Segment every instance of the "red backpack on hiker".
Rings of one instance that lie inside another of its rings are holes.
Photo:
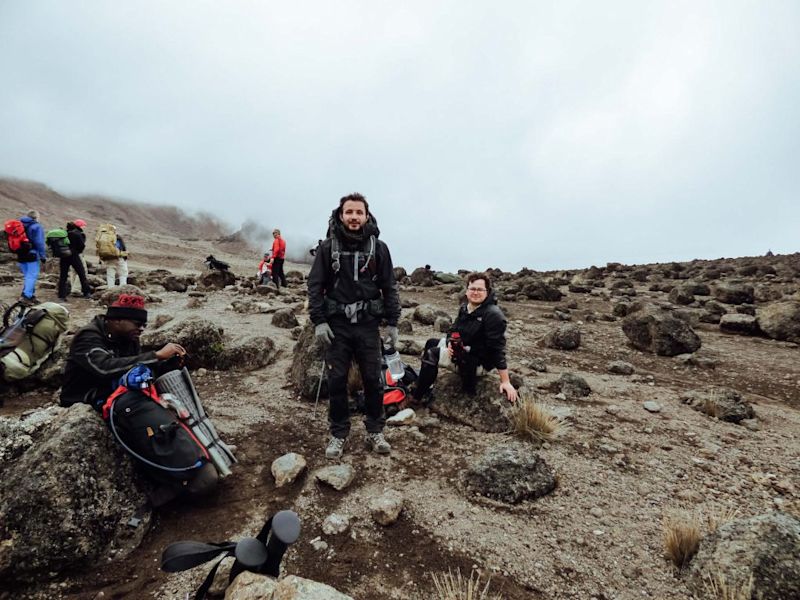
[[[4,228],[7,236],[8,247],[11,252],[19,254],[31,251],[32,245],[28,237],[24,224],[19,219],[13,219],[5,222]]]

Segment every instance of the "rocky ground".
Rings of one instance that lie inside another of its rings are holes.
[[[797,514],[800,503],[798,321],[763,333],[769,307],[800,300],[800,257],[796,255],[637,266],[616,265],[561,273],[496,274],[499,302],[509,319],[509,366],[523,382],[522,395],[548,404],[564,421],[560,438],[539,445],[516,439],[509,432],[481,433],[482,424],[449,416],[446,409],[418,409],[414,424],[387,428],[393,454],[384,458],[365,451],[357,416],[343,462],[353,468],[354,481],[341,492],[318,481],[327,435],[324,398],[316,412],[290,373],[297,339],[308,317],[303,306],[305,265],[289,264],[300,275],[280,294],[251,287],[258,254],[220,252],[211,240],[176,242],[161,234],[132,232],[131,274],[156,301],[150,304],[150,322],[208,320],[223,328],[226,341],[268,337],[274,345],[261,355],[251,349],[236,370],[217,370],[211,364],[193,372],[197,388],[224,439],[236,445],[240,462],[214,498],[198,504],[171,507],[156,513],[138,548],[122,561],[93,563],[64,573],[45,573],[32,585],[13,584],[0,598],[183,598],[205,577],[205,568],[172,576],[158,571],[158,559],[166,544],[182,539],[222,541],[256,533],[267,515],[287,507],[299,512],[304,532],[283,563],[285,572],[324,582],[357,599],[424,599],[436,597],[431,575],[457,569],[467,575],[473,568],[491,579],[491,590],[504,598],[613,599],[702,597],[664,556],[662,520],[678,507],[713,514],[735,510],[738,519],[782,510]],[[465,473],[491,448],[512,447],[539,456],[555,475],[555,490],[539,498],[510,503],[479,495],[466,485]],[[401,284],[406,360],[417,369],[419,346],[438,334],[429,314],[455,315],[462,283],[429,281],[421,274]],[[665,356],[633,347],[665,348],[646,336],[662,325],[632,323],[653,309],[647,303],[656,303],[697,335],[698,348],[687,332],[677,331]],[[13,418],[55,404],[55,390],[38,384],[7,391],[0,416]],[[211,253],[231,263],[238,280],[225,290],[202,287],[202,258]],[[269,466],[288,451],[304,455],[308,469],[292,483],[277,487]],[[724,395],[718,387],[738,391],[740,415],[731,423],[695,410]],[[404,508],[396,521],[386,527],[375,522],[369,502],[394,490]],[[70,299],[71,334],[103,309],[99,300]],[[20,292],[12,262],[0,266],[0,300],[11,303]],[[44,276],[38,297],[54,301],[54,273]],[[276,312],[287,307],[299,326],[272,324]],[[323,522],[334,513],[348,523],[343,533],[333,533]],[[577,376],[577,384],[565,383],[564,374]],[[170,330],[168,322],[148,335]],[[745,287],[743,302],[733,293]]]

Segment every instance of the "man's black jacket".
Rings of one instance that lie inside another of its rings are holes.
[[[340,259],[340,269],[336,274],[331,264],[332,241],[330,237],[321,243],[316,254],[308,279],[309,309],[312,322],[317,325],[327,321],[324,305],[326,296],[339,304],[350,304],[358,301],[378,299],[382,297],[384,305],[384,317],[390,326],[396,326],[401,312],[397,285],[394,277],[392,261],[388,246],[376,237],[374,266],[363,270],[368,250],[365,246],[370,242],[350,242],[339,236],[340,249],[343,253]],[[366,230],[364,235],[368,236],[370,230]],[[354,263],[357,259],[358,264],[354,269]]]
[[[159,362],[153,351],[142,353],[140,344],[131,340],[113,340],[107,332],[105,316],[99,315],[94,318],[90,324],[78,331],[72,341],[65,368],[64,377],[60,400],[61,406],[68,406],[80,402],[86,402],[98,410],[109,394],[114,391],[119,378],[136,364],[152,365]]]
[[[67,225],[67,232],[70,245],[70,249],[73,255],[79,255],[84,252],[86,243],[86,236],[83,230],[73,225]]]
[[[462,304],[455,322],[450,329],[451,332],[459,332],[464,346],[470,346],[469,356],[487,370],[496,369],[500,370],[507,368],[505,352],[506,341],[505,334],[507,319],[496,303],[493,293],[479,306],[470,314],[467,309],[468,303]]]

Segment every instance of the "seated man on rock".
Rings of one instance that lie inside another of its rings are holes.
[[[87,403],[99,411],[107,398],[117,387],[120,377],[137,364],[144,364],[159,372],[164,372],[177,368],[180,358],[187,353],[181,345],[169,342],[157,351],[142,352],[139,341],[141,333],[147,322],[147,312],[144,307],[144,299],[138,295],[121,294],[104,315],[98,315],[86,326],[78,331],[72,341],[64,372],[64,383],[61,391],[60,404],[67,407],[80,402]]]
[[[507,319],[496,303],[489,275],[485,273],[471,273],[467,279],[467,301],[461,305],[459,312],[445,339],[432,338],[427,341],[416,386],[413,392],[414,400],[421,402],[436,380],[440,366],[453,368],[459,374],[464,392],[472,396],[476,393],[477,377],[496,368],[500,379],[499,391],[513,404],[519,396],[510,381],[505,352],[506,341],[505,334]]]
[[[169,342],[157,351],[141,352],[139,338],[148,320],[143,298],[139,295],[121,294],[104,315],[97,315],[91,323],[77,332],[70,347],[60,400],[62,407],[81,402],[89,404],[100,412],[108,398],[121,385],[123,376],[130,377],[130,371],[135,367],[140,370],[146,367],[156,376],[179,367],[186,350],[181,345]],[[142,468],[155,487],[146,490],[153,506],[159,506],[175,498],[182,492],[198,496],[207,494],[217,487],[218,475],[213,463],[202,461],[190,469],[160,468],[151,461],[174,457],[185,450],[162,435],[162,430],[174,429],[174,418],[169,416],[169,411],[142,396],[142,399],[132,398],[122,406],[133,406],[130,402],[147,402],[140,410],[120,409],[117,426],[121,431],[145,429],[135,419],[152,422],[147,435],[153,430],[153,444],[158,447],[157,456],[151,456]],[[115,435],[128,452],[132,452],[115,430]],[[141,454],[133,453],[136,458],[143,460]],[[191,448],[192,452],[197,453],[198,448]]]

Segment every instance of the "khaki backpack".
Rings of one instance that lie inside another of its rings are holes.
[[[103,224],[98,227],[95,239],[97,256],[102,260],[108,260],[117,258],[121,255],[116,245],[117,240],[116,229],[114,225],[110,224]]]

